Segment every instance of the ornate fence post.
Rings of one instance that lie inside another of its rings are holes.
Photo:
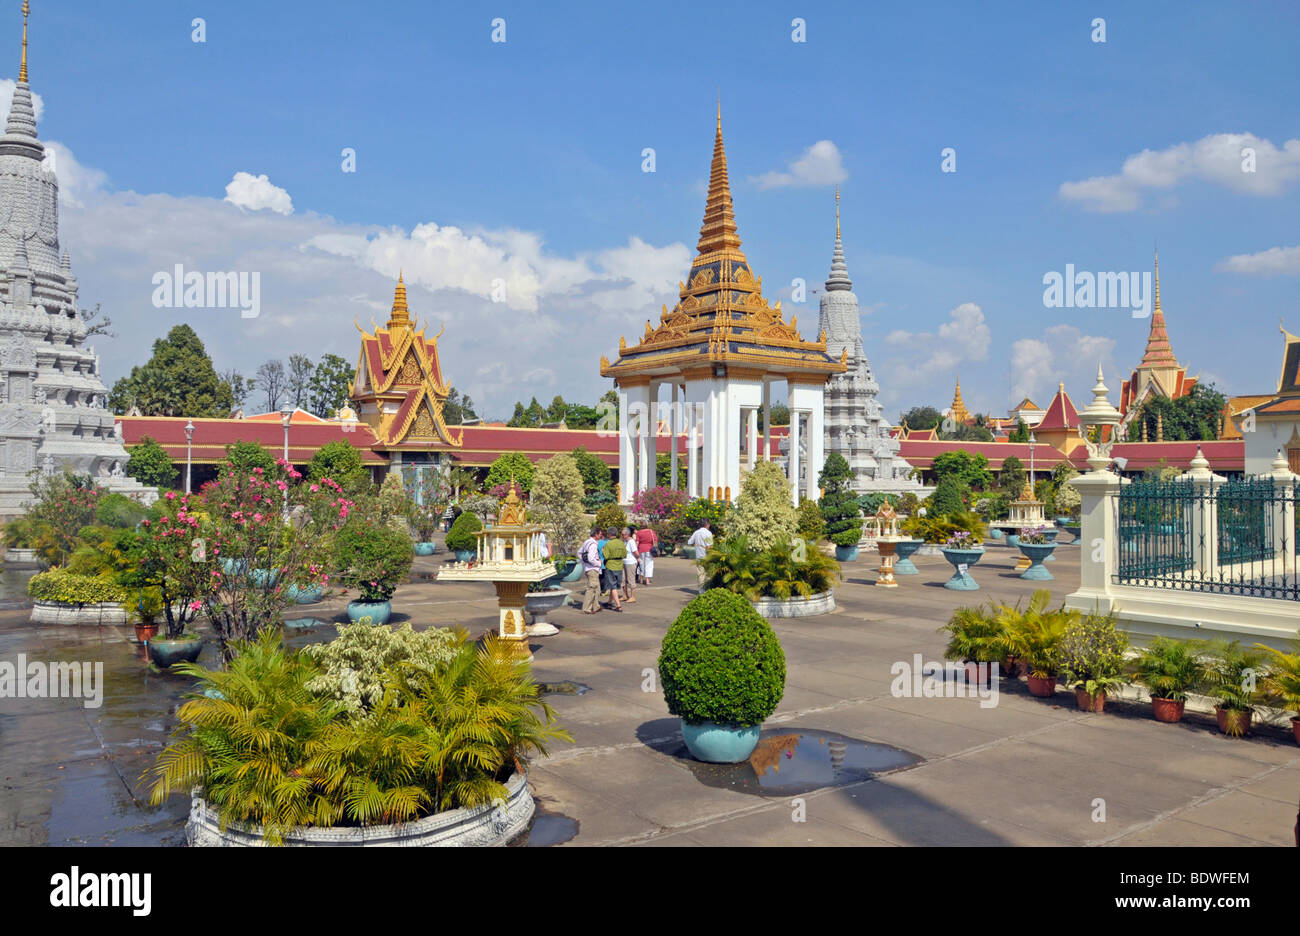
[[[1219,554],[1218,489],[1227,479],[1209,470],[1209,464],[1199,445],[1196,454],[1190,463],[1189,470],[1179,476],[1179,480],[1192,482],[1194,495],[1190,503],[1191,522],[1187,541],[1184,545],[1184,554],[1189,556],[1191,562],[1189,570],[1193,577],[1203,580],[1220,573]]]
[[[1080,435],[1084,438],[1091,470],[1068,481],[1079,491],[1081,498],[1080,556],[1081,578],[1079,589],[1067,597],[1065,604],[1072,609],[1109,613],[1113,601],[1110,590],[1119,550],[1117,531],[1117,496],[1123,480],[1109,470],[1114,433],[1122,415],[1107,401],[1107,389],[1099,366],[1092,401],[1078,414]]]
[[[1272,544],[1274,568],[1279,564],[1283,570],[1283,579],[1290,577],[1295,586],[1294,577],[1297,571],[1296,552],[1296,503],[1298,475],[1289,470],[1288,462],[1282,450],[1278,449],[1271,466],[1272,470],[1269,476],[1273,481],[1272,530]]]

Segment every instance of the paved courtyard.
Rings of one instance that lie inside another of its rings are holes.
[[[637,603],[589,617],[570,607],[551,615],[561,634],[534,640],[536,678],[549,684],[578,683],[590,691],[547,696],[577,743],[559,745],[532,769],[531,782],[542,813],[577,821],[571,844],[696,845],[1134,845],[1290,845],[1300,791],[1300,752],[1289,733],[1267,727],[1248,740],[1219,736],[1210,715],[1190,713],[1184,725],[1157,724],[1145,704],[1111,701],[1102,715],[1080,713],[1064,688],[1051,700],[1032,698],[1022,684],[1005,680],[995,707],[982,707],[976,698],[898,698],[890,693],[893,663],[940,660],[945,641],[938,629],[958,603],[1026,598],[1033,588],[1013,574],[1013,551],[995,545],[973,571],[983,590],[964,594],[939,587],[951,570],[941,558],[916,558],[921,575],[906,577],[897,590],[873,588],[874,555],[849,564],[834,614],[774,623],[788,659],[788,687],[766,733],[827,732],[901,749],[912,763],[847,785],[772,797],[717,786],[685,752],[675,719],[668,716],[655,672],[659,644],[672,618],[694,593],[694,566],[685,560],[659,559],[654,587],[640,589]],[[163,743],[188,680],[148,671],[128,628],[34,628],[23,610],[0,611],[0,659],[104,660],[106,685],[103,708],[87,709],[75,700],[0,700],[0,844],[181,844],[188,801],[177,797],[160,809],[147,807],[137,778]],[[398,590],[394,618],[425,626],[461,625],[477,636],[495,621],[495,599],[487,586],[417,581]],[[1077,585],[1077,552],[1064,545],[1050,587],[1058,600]],[[302,609],[326,621],[339,617],[343,600]],[[416,578],[435,569],[442,556],[417,560]],[[328,623],[294,642],[330,639]]]

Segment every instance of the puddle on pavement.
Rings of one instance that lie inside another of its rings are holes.
[[[41,570],[36,568],[24,569],[13,568],[12,566],[0,565],[0,610],[6,610],[30,607],[31,602],[27,595],[27,585],[29,580]]]
[[[832,732],[808,729],[791,731],[770,729],[763,732],[753,753],[747,761],[736,764],[708,764],[694,760],[683,748],[681,753],[697,779],[707,786],[766,796],[785,796],[802,794],[826,787],[840,786],[867,779],[875,774],[917,764],[922,757],[888,745],[867,742]]]
[[[592,690],[590,687],[570,680],[550,683],[544,682],[537,683],[540,696],[553,695],[572,695],[581,696]]]
[[[302,617],[298,618],[286,619],[283,624],[286,630],[297,632],[311,632],[323,626],[326,626],[329,622],[313,617]]]
[[[511,847],[550,847],[570,841],[576,836],[579,830],[578,820],[562,814],[548,812],[538,806],[528,831],[511,843]]]

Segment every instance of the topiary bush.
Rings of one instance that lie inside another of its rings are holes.
[[[347,588],[357,590],[363,602],[381,602],[389,600],[408,574],[414,559],[414,547],[409,535],[385,525],[373,524],[360,519],[348,521],[338,532],[335,544],[338,578]]]
[[[446,537],[446,547],[452,551],[476,551],[478,538],[473,534],[483,529],[483,525],[476,514],[466,510],[459,515],[453,523]]]
[[[430,670],[445,667],[455,656],[464,642],[464,635],[445,628],[430,628],[417,634],[408,622],[397,628],[373,626],[367,618],[355,623],[338,625],[338,638],[326,643],[310,645],[303,650],[320,665],[321,672],[306,683],[306,688],[319,696],[338,701],[350,713],[370,711],[379,702],[390,669],[404,663]],[[420,680],[420,671],[407,669],[407,679]]]
[[[848,547],[857,544],[861,537],[863,524],[858,500],[851,490],[852,472],[846,460],[838,453],[832,453],[826,460],[818,480],[823,492],[820,504],[822,513],[826,523],[826,536],[835,546]]]
[[[628,523],[625,512],[616,504],[610,503],[598,510],[595,516],[595,525],[604,531],[611,528],[619,530]]]
[[[969,509],[970,489],[968,485],[957,477],[950,476],[942,479],[938,484],[930,500],[930,515],[941,516],[964,513]]]
[[[807,499],[803,499],[798,510],[798,523],[796,531],[798,537],[815,543],[825,534],[826,524],[819,505],[817,501]]]
[[[61,569],[56,569],[33,576],[28,582],[27,591],[33,601],[52,602],[77,605],[100,603],[123,603],[126,599],[125,590],[113,581],[103,578],[72,573]]]
[[[689,602],[670,627],[663,640],[658,666],[668,710],[689,724],[712,723],[742,727],[757,726],[773,713],[783,697],[786,675],[785,656],[775,632],[743,596],[721,589],[711,589]]]
[[[795,537],[798,524],[798,513],[791,501],[791,488],[783,470],[775,462],[761,461],[752,468],[743,480],[732,520],[727,529],[728,535],[744,536],[755,550],[765,550],[782,541],[787,541]]]

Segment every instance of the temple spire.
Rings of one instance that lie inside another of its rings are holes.
[[[391,330],[397,327],[408,327],[410,323],[409,310],[406,290],[402,273],[399,271],[399,281],[396,287],[390,318],[386,327]]]
[[[964,403],[962,396],[960,385],[960,378],[957,377],[954,397],[953,402],[950,408],[950,416],[955,422],[962,423],[968,422],[971,418],[971,414]]]
[[[843,249],[840,225],[838,185],[835,190],[836,204],[836,235],[830,275],[824,286],[829,291],[847,291],[852,289],[852,282],[848,274]]]
[[[33,101],[28,82],[27,59],[27,17],[30,11],[29,3],[25,0],[23,7],[24,20],[21,63],[18,79],[13,92],[4,138],[0,143],[0,155],[20,155],[39,160],[43,159],[44,149],[37,140],[36,123]]]
[[[737,228],[729,183],[721,123],[720,102],[719,98],[714,147],[706,206],[697,250],[700,256],[724,250],[731,250],[739,253],[741,242],[737,234]]]
[[[30,8],[28,0],[24,0],[22,11],[24,17],[21,61],[18,81],[24,83],[28,82],[27,57],[27,20],[30,12]]]
[[[1166,317],[1161,305],[1159,284],[1158,249],[1155,256],[1154,273],[1153,308],[1147,346],[1139,367],[1156,367],[1177,366],[1177,360],[1172,350],[1167,328]]]

